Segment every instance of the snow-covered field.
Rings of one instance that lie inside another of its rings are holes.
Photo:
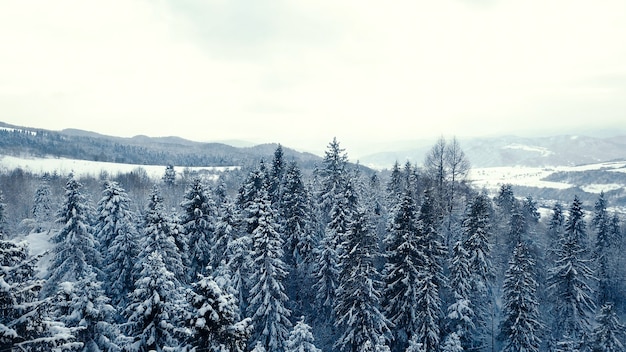
[[[504,184],[509,184],[532,187],[542,188],[565,189],[577,186],[581,187],[584,191],[598,194],[602,191],[610,191],[626,187],[626,174],[623,183],[576,185],[566,183],[545,181],[543,179],[553,173],[557,172],[603,170],[626,173],[626,161],[619,161],[577,166],[535,167],[524,167],[520,166],[510,167],[500,167],[480,168],[472,169],[470,173],[469,178],[474,186],[481,189],[483,188],[490,192],[495,192]]]
[[[21,169],[35,174],[54,173],[62,175],[67,175],[72,172],[77,176],[97,176],[104,172],[114,175],[121,173],[128,173],[139,168],[144,169],[149,177],[157,179],[163,176],[165,169],[165,165],[148,165],[126,164],[80,160],[60,158],[32,158],[8,156],[4,156],[0,155],[0,172],[21,168]],[[185,169],[192,171],[207,171],[211,173],[217,174],[221,172],[238,168],[237,166],[217,167],[175,167],[179,172]]]

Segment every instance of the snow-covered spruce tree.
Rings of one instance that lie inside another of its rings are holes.
[[[469,259],[469,255],[463,246],[462,241],[458,241],[453,245],[449,266],[449,288],[451,291],[451,302],[447,309],[448,334],[445,340],[453,339],[455,342],[458,338],[467,348],[471,340],[471,333],[475,327],[474,321],[475,315],[470,297],[471,283],[471,275]]]
[[[418,331],[418,304],[420,273],[424,263],[424,256],[417,218],[417,211],[411,190],[404,190],[404,196],[394,212],[394,216],[389,226],[389,233],[386,239],[386,262],[384,270],[384,276],[383,307],[385,311],[385,315],[395,327],[393,330],[394,336],[391,346],[393,351],[401,351],[405,349],[409,341]]]
[[[314,301],[311,288],[313,281],[311,277],[312,267],[315,262],[314,252],[318,243],[309,196],[302,180],[301,171],[295,162],[290,162],[286,168],[279,205],[282,221],[282,230],[285,240],[284,250],[286,263],[289,273],[287,280],[287,291],[290,296],[291,308],[299,313],[303,310],[308,312],[308,306]]]
[[[227,255],[227,263],[232,276],[233,284],[236,289],[241,312],[248,312],[250,280],[253,271],[252,267],[253,263],[251,257],[252,245],[253,247],[252,235],[253,231],[259,226],[258,219],[258,201],[263,192],[267,195],[267,190],[269,186],[265,163],[261,160],[257,168],[250,172],[239,189],[236,201],[236,211],[234,219],[237,225],[237,230],[234,237],[228,242]]]
[[[470,284],[470,298],[474,312],[476,315],[475,325],[479,332],[474,338],[473,344],[482,344],[487,334],[487,327],[490,320],[494,318],[490,311],[494,309],[493,302],[493,290],[494,270],[490,258],[492,245],[490,241],[490,231],[491,225],[490,220],[491,208],[491,204],[489,199],[484,193],[475,197],[468,207],[462,226],[463,248],[467,251],[469,268],[471,273]]]
[[[217,210],[219,215],[215,221],[214,227],[213,238],[210,257],[211,258],[210,265],[214,269],[227,264],[231,254],[228,252],[229,244],[238,237],[238,232],[240,221],[234,205],[231,201],[226,198]]]
[[[336,194],[344,192],[347,178],[348,177],[346,167],[348,159],[345,149],[341,148],[339,143],[335,137],[328,146],[323,159],[323,164],[321,168],[315,170],[316,177],[318,177],[320,184],[317,194],[318,201],[320,205],[322,219],[320,219],[323,227],[329,222],[331,217],[330,213],[336,201]]]
[[[535,261],[532,257],[525,243],[520,242],[514,250],[505,277],[503,287],[503,313],[504,317],[501,323],[501,332],[504,343],[504,352],[525,351],[531,352],[539,350],[541,341],[540,336],[543,326],[540,321],[539,312],[539,303],[537,299],[537,292],[538,284],[536,280],[534,271]]]
[[[304,322],[304,317],[302,317],[293,328],[290,333],[288,340],[285,347],[285,352],[321,352],[321,350],[315,346],[314,342],[314,338],[309,325]]]
[[[611,221],[609,229],[611,242],[615,244],[611,252],[611,257],[613,258],[610,263],[610,278],[609,285],[613,293],[615,294],[613,303],[617,312],[622,312],[626,307],[626,295],[619,295],[618,292],[626,292],[626,282],[621,278],[626,277],[626,258],[621,254],[624,248],[626,248],[623,236],[623,234],[620,222],[620,218],[616,212],[611,218]]]
[[[440,289],[444,286],[443,263],[447,251],[443,243],[443,238],[437,230],[437,216],[432,198],[429,191],[425,191],[423,198],[418,219],[419,239],[423,255],[423,265],[420,269],[417,294],[417,313],[416,320],[418,340],[426,351],[437,351],[440,344],[442,313],[442,303]]]
[[[255,344],[255,345],[251,350],[250,352],[267,352],[262,343],[260,341]]]
[[[6,236],[7,229],[6,222],[6,205],[4,202],[4,197],[1,189],[0,192],[0,240],[4,239]]]
[[[170,164],[171,165],[167,165],[163,177],[162,175],[162,179],[164,183],[167,187],[172,187],[175,185],[176,177],[176,171],[174,166]]]
[[[227,245],[227,249],[224,263],[227,268],[227,271],[231,273],[231,279],[233,286],[240,308],[240,312],[246,312],[248,304],[248,297],[249,279],[252,265],[251,260],[252,240],[250,235],[244,231],[236,229],[232,234],[233,235]],[[217,267],[221,270],[225,268]]]
[[[247,215],[248,208],[255,203],[262,189],[266,192],[269,186],[268,181],[267,170],[263,161],[261,160],[258,167],[254,170],[250,172],[240,188],[237,197],[236,202],[238,209],[242,214],[242,218],[247,219],[247,222],[243,224],[243,229],[247,234],[251,234],[254,229],[259,225],[254,219]]]
[[[50,229],[53,214],[51,196],[51,191],[48,182],[44,179],[41,184],[37,187],[34,198],[34,204],[32,210],[33,219],[35,220],[35,227],[32,229],[37,232],[42,232]]]
[[[461,339],[457,333],[455,332],[451,332],[453,333],[448,334],[444,340],[440,348],[441,352],[463,352],[464,350],[463,345],[462,347]]]
[[[527,195],[522,202],[522,207],[523,213],[530,231],[530,229],[539,222],[541,215],[538,210],[537,203],[531,195]]]
[[[345,243],[348,235],[350,224],[353,220],[354,214],[358,203],[352,188],[352,183],[346,181],[341,192],[335,194],[328,224],[325,228],[324,236],[316,250],[317,260],[314,265],[313,276],[314,283],[313,288],[315,293],[317,314],[319,321],[316,322],[316,335],[322,346],[336,341],[336,315],[332,313],[336,305],[337,289],[339,285],[339,275],[342,265],[341,259],[346,250]]]
[[[626,326],[620,324],[616,313],[612,304],[607,304],[601,307],[600,311],[596,317],[596,326],[593,332],[591,343],[591,350],[594,352],[622,352],[626,350],[623,343],[624,339],[626,336]]]
[[[65,187],[65,200],[58,214],[56,222],[63,226],[52,238],[55,245],[53,251],[53,258],[48,269],[48,276],[45,292],[50,293],[55,291],[58,284],[65,281],[76,282],[90,274],[93,270],[97,271],[101,263],[100,254],[96,249],[97,243],[94,238],[94,232],[89,217],[92,212],[82,191],[82,184],[70,175]]]
[[[508,226],[507,247],[507,253],[512,253],[513,251],[520,242],[527,240],[528,224],[524,215],[524,212],[519,202],[515,201],[512,206],[510,212],[510,218]]]
[[[406,177],[400,167],[400,166],[397,160],[392,167],[388,182],[387,181],[386,188],[387,196],[385,200],[388,208],[393,209],[396,205],[400,203],[405,193],[405,189],[407,188],[406,181]]]
[[[241,320],[238,304],[234,296],[222,290],[212,277],[199,274],[199,280],[192,285],[192,290],[188,292],[187,299],[190,305],[191,314],[187,321],[191,334],[189,342],[192,351],[215,351],[244,352],[252,329],[250,318]]]
[[[549,262],[554,262],[557,258],[557,249],[558,247],[564,232],[565,220],[565,215],[563,211],[561,203],[556,203],[552,209],[552,215],[550,219],[548,224],[548,228],[546,233],[547,241],[546,260]]]
[[[285,172],[283,190],[280,201],[280,214],[284,222],[283,227],[283,231],[285,235],[285,260],[287,264],[295,268],[303,266],[309,265],[314,261],[313,251],[317,243],[314,230],[311,226],[312,219],[311,218],[312,211],[310,207],[309,195],[302,180],[302,176],[299,166],[294,162],[289,163]]]
[[[513,189],[511,184],[503,184],[500,188],[498,194],[495,198],[495,202],[497,206],[501,209],[504,214],[511,214],[513,207],[517,201],[515,197]]]
[[[135,216],[130,209],[131,201],[125,190],[115,182],[109,181],[105,183],[101,198],[98,203],[97,210],[96,237],[100,243],[100,251],[104,257],[103,268],[107,276],[107,293],[113,300],[113,304],[122,306],[128,294],[133,291],[134,279],[132,269],[139,253],[138,234],[135,225]]]
[[[291,325],[289,320],[290,312],[286,307],[288,299],[285,291],[283,282],[288,273],[285,264],[282,259],[283,255],[283,244],[281,235],[277,230],[274,211],[271,206],[271,201],[266,188],[262,188],[255,203],[248,208],[248,215],[254,217],[257,226],[252,233],[252,246],[251,259],[254,270],[251,274],[250,284],[248,316],[252,318],[254,330],[251,340],[251,346],[260,341],[268,352],[283,351]]]
[[[377,239],[372,230],[366,211],[361,209],[356,212],[354,218],[349,227],[349,233],[343,246],[345,250],[340,258],[341,262],[340,285],[337,289],[335,311],[337,317],[335,325],[340,328],[340,336],[335,344],[335,348],[342,351],[362,351],[366,345],[377,346],[391,333],[389,329],[390,323],[380,311],[381,285],[380,276],[374,264],[376,258],[379,254]]]
[[[611,258],[617,245],[611,235],[611,219],[607,211],[607,202],[602,191],[594,207],[594,215],[591,222],[596,236],[594,251],[595,276],[597,277],[598,283],[596,301],[599,306],[603,306],[608,303],[615,301],[616,295],[612,283],[615,279],[611,276],[615,274],[612,265]]]
[[[589,283],[594,280],[593,273],[588,264],[586,243],[587,243],[586,225],[583,216],[582,204],[578,197],[574,197],[565,226],[565,231],[561,239],[557,252],[558,258],[548,272],[548,288],[551,293],[553,306],[552,316],[554,320],[552,324],[552,335],[555,341],[561,342],[572,341],[576,343],[582,343],[589,335],[591,331],[591,319],[595,306],[592,296],[593,291]]]
[[[283,179],[285,175],[287,166],[284,159],[284,154],[282,146],[278,144],[273,157],[271,168],[268,175],[268,193],[270,197],[272,204],[278,204],[281,197],[282,192]],[[278,208],[275,210],[280,211]]]
[[[109,304],[110,300],[105,294],[95,274],[91,273],[74,283],[66,282],[61,285],[65,291],[63,296],[68,300],[62,303],[66,312],[60,317],[67,327],[75,331],[76,340],[84,345],[79,350],[84,352],[99,351],[121,351],[120,343],[125,342],[114,322],[117,313],[114,307]]]
[[[180,344],[177,334],[178,319],[181,319],[180,313],[188,309],[182,304],[183,300],[177,288],[180,284],[173,273],[167,269],[161,255],[158,251],[154,251],[141,261],[143,268],[135,285],[135,289],[129,296],[129,305],[125,311],[127,321],[125,325],[127,334],[133,341],[125,348],[130,351],[146,352],[151,351],[174,351]]]
[[[0,350],[39,351],[49,351],[55,348],[68,350],[72,348],[78,348],[81,344],[75,342],[75,338],[64,324],[50,315],[51,298],[39,298],[44,281],[36,277],[36,268],[39,257],[30,257],[26,242],[16,243],[12,241],[0,240]]]
[[[349,175],[347,168],[348,157],[343,148],[341,148],[337,139],[335,137],[328,146],[323,159],[322,165],[314,170],[314,195],[317,213],[317,223],[321,239],[318,246],[315,250],[316,260],[314,266],[313,289],[315,293],[316,310],[318,311],[315,332],[319,342],[323,346],[333,342],[335,338],[333,307],[335,303],[335,292],[338,285],[339,259],[341,252],[341,245],[346,229],[351,217],[351,212],[348,206],[347,192]]]
[[[316,306],[319,313],[316,317],[332,325],[332,311],[335,303],[336,291],[339,279],[339,259],[337,249],[337,245],[334,233],[330,232],[326,232],[315,251],[317,259],[314,265],[313,276],[314,283],[313,288],[315,295]]]
[[[180,250],[177,245],[174,231],[175,225],[172,221],[171,217],[166,213],[161,195],[157,186],[155,185],[150,195],[147,207],[144,214],[143,233],[143,239],[140,243],[140,252],[134,268],[134,278],[139,277],[139,272],[144,270],[143,265],[145,260],[155,251],[159,253],[164,264],[168,271],[172,273],[178,278],[187,278],[188,271],[183,264],[183,259]]]
[[[194,281],[199,273],[205,274],[205,270],[211,261],[210,255],[213,244],[213,237],[216,208],[215,204],[211,198],[208,191],[199,178],[195,178],[188,187],[183,200],[180,205],[183,211],[180,222],[188,241],[190,268],[190,276]]]
[[[105,181],[102,196],[97,205],[96,213],[97,218],[95,228],[95,236],[99,243],[101,252],[106,253],[114,240],[121,232],[136,231],[133,227],[134,217],[130,209],[131,201],[127,193],[117,182],[111,181]]]

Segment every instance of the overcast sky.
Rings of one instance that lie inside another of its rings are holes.
[[[500,134],[547,134],[596,129],[626,128],[626,0],[579,1],[575,0],[406,0],[383,1],[343,0],[115,0],[99,1],[67,0],[39,1],[5,0],[0,2],[0,122],[50,129],[77,128],[121,136],[143,134],[153,136],[175,135],[199,141],[238,139],[259,142],[279,142],[298,149],[323,150],[335,135],[349,151],[358,152],[387,141],[432,138],[442,135],[477,136]]]

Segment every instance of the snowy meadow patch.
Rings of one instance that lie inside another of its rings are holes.
[[[8,171],[20,168],[21,169],[35,174],[56,173],[62,175],[67,175],[72,173],[79,177],[88,176],[96,177],[104,172],[113,175],[124,173],[128,173],[140,168],[146,171],[147,175],[151,178],[158,179],[163,176],[165,165],[151,165],[129,164],[114,163],[83,160],[60,158],[17,157],[4,155],[0,157],[0,171]],[[237,166],[221,166],[191,167],[175,166],[177,170],[188,170],[192,172],[206,172],[212,175],[216,178],[219,173],[240,168]]]

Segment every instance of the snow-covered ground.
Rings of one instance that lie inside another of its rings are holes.
[[[469,178],[474,186],[480,189],[484,188],[488,191],[493,192],[497,191],[503,184],[509,184],[532,187],[542,188],[565,189],[577,186],[581,187],[585,192],[596,193],[605,192],[626,187],[626,176],[623,184],[601,184],[575,185],[559,182],[544,181],[543,179],[553,173],[557,172],[603,170],[626,173],[626,161],[620,161],[618,162],[607,162],[595,164],[576,166],[536,167],[524,167],[520,166],[510,167],[501,167],[477,168],[470,171]]]
[[[149,177],[157,179],[163,176],[166,165],[148,165],[126,164],[70,159],[60,158],[32,158],[8,156],[4,156],[0,155],[0,172],[20,168],[24,170],[36,174],[55,173],[62,175],[67,175],[72,172],[77,176],[97,176],[104,172],[114,175],[121,173],[127,173],[140,168],[144,169]],[[179,173],[185,169],[192,171],[206,171],[217,174],[221,172],[238,168],[237,166],[215,167],[174,167]]]

